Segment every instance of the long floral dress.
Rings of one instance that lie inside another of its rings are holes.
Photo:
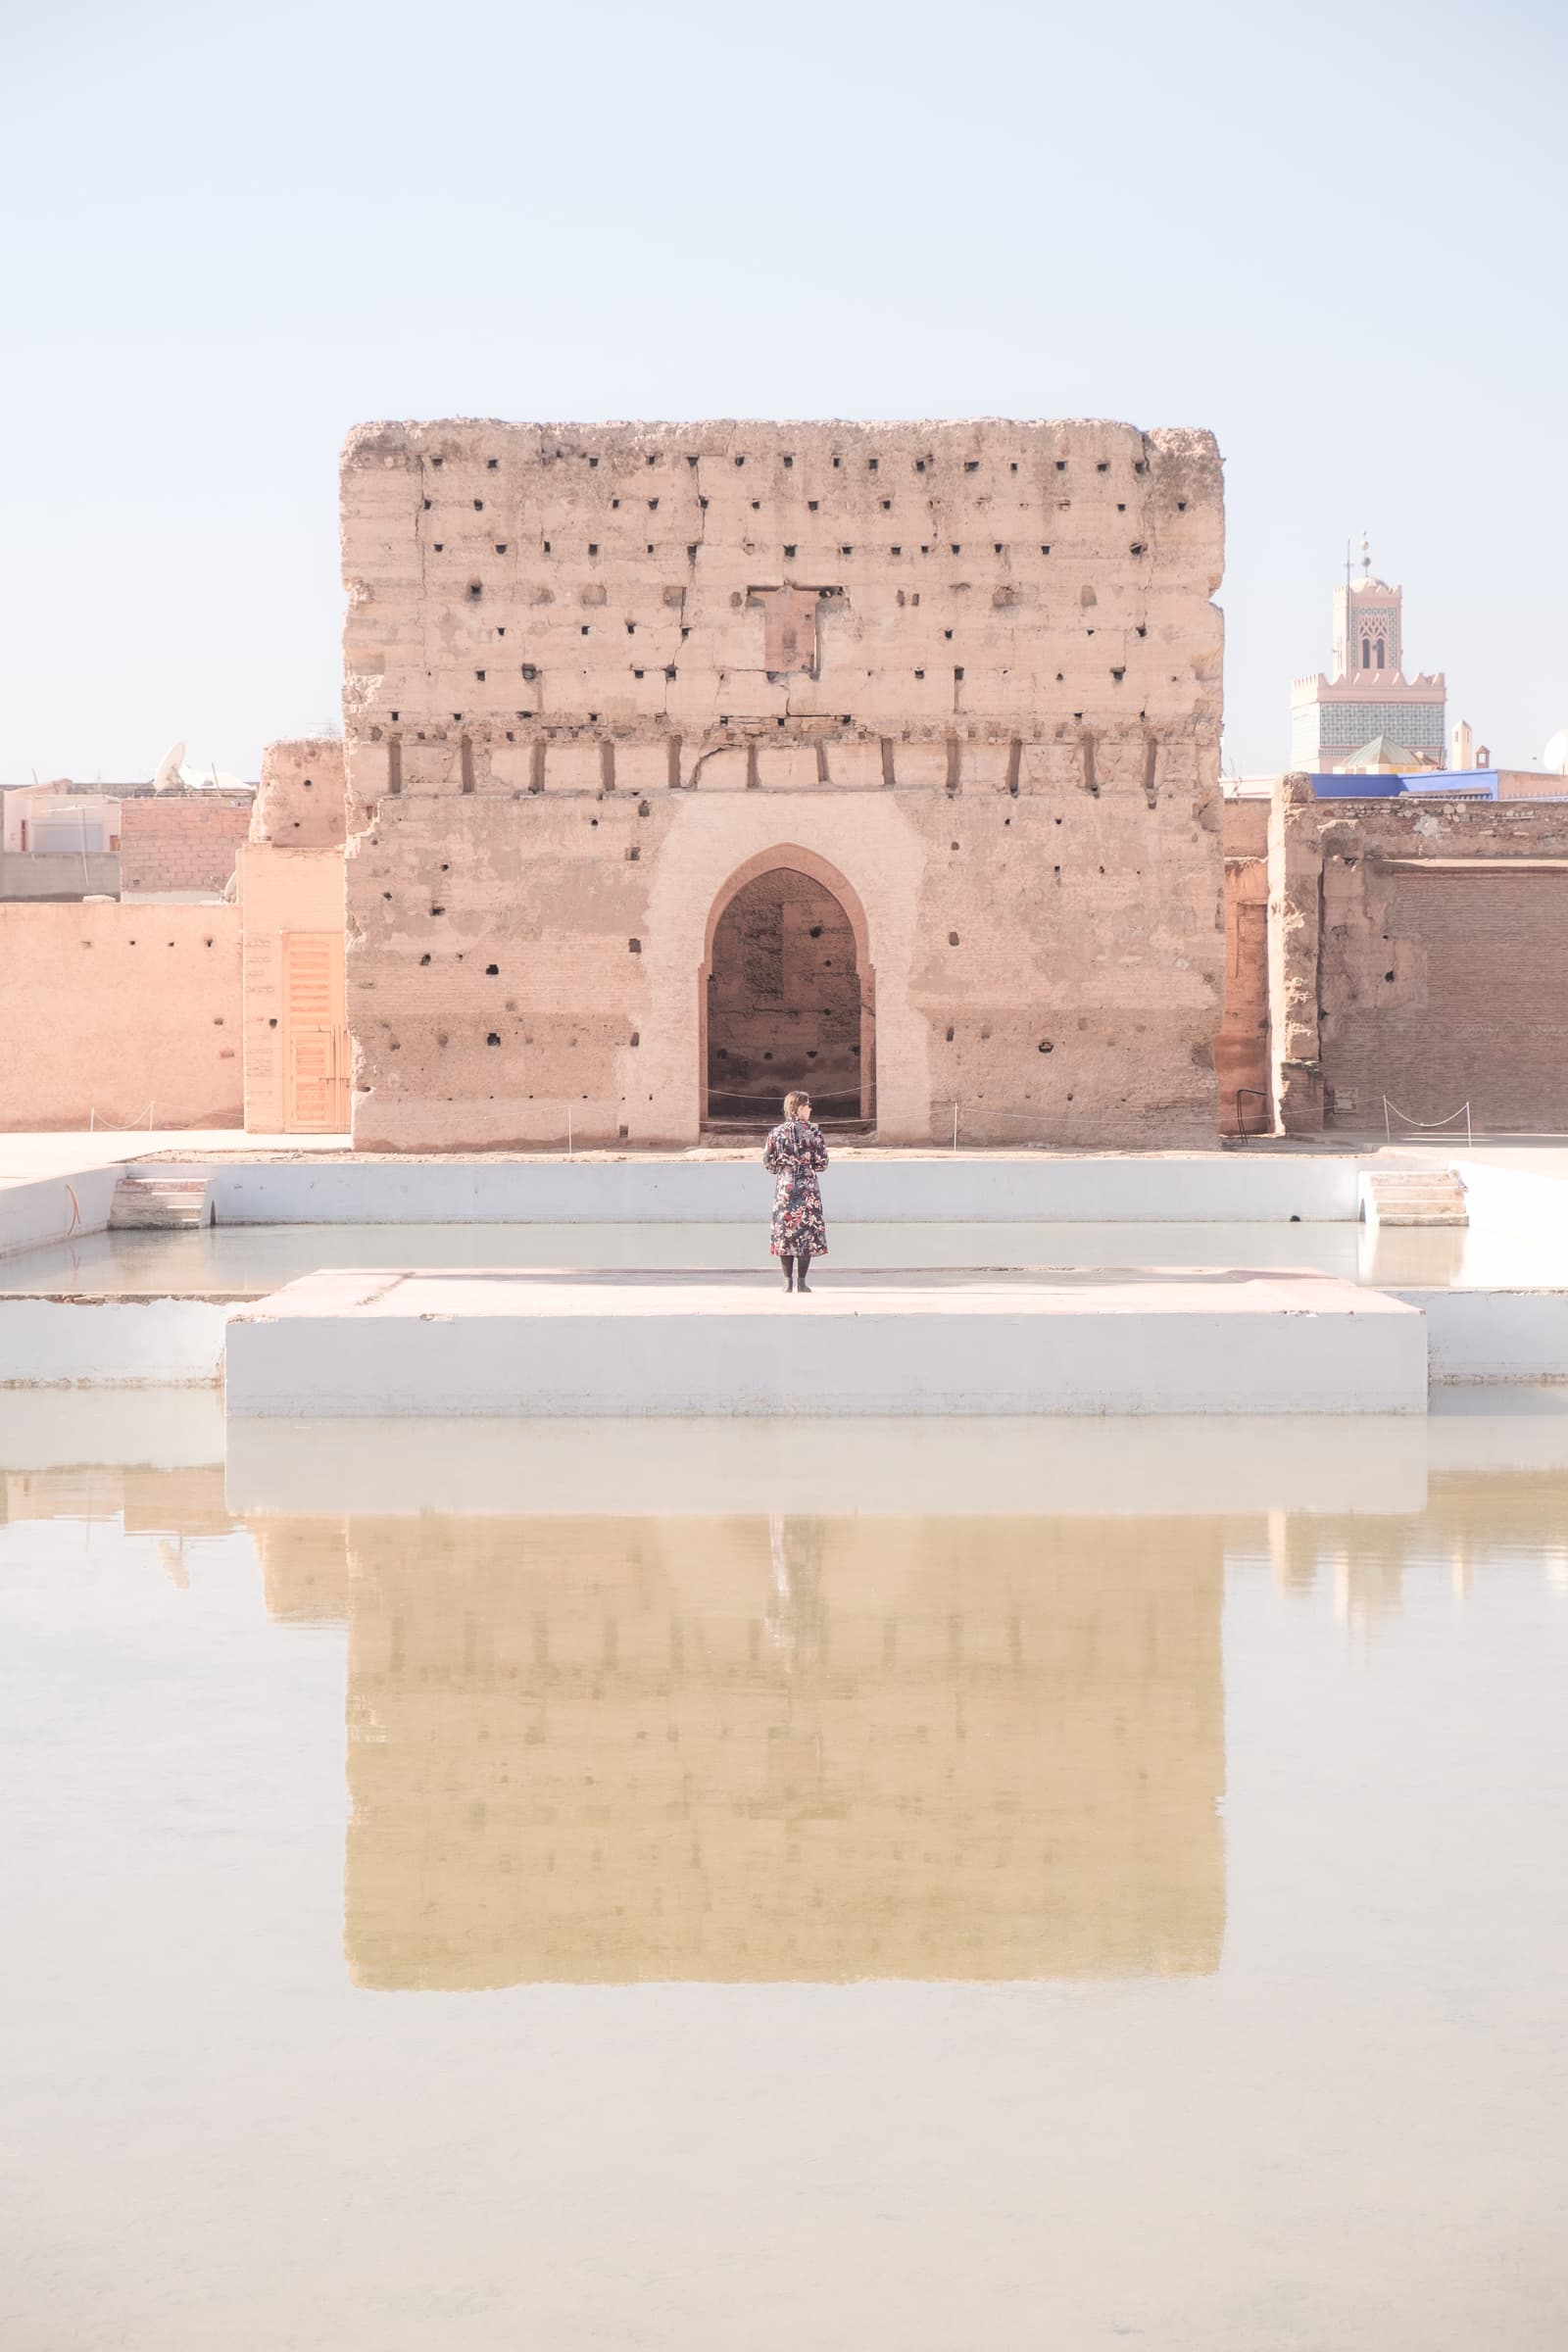
[[[771,1253],[778,1256],[826,1255],[825,1224],[816,1173],[828,1165],[828,1152],[818,1127],[800,1120],[789,1120],[778,1125],[767,1135],[762,1163],[776,1179],[771,1228]]]

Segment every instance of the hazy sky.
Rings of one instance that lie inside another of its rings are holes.
[[[466,414],[519,418],[1091,416],[1215,428],[1228,464],[1227,764],[1250,773],[1285,762],[1291,675],[1324,663],[1347,536],[1370,530],[1376,570],[1406,585],[1406,663],[1447,669],[1450,704],[1506,763],[1527,765],[1568,714],[1568,300],[1564,0],[1360,0],[1341,8],[1237,0],[784,6],[301,0],[89,0],[70,8],[5,0],[0,146],[9,356],[0,374],[9,465],[0,586],[0,776],[145,777],[176,735],[195,759],[254,776],[263,740],[336,723],[336,452],[355,420]]]

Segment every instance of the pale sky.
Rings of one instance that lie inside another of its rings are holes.
[[[1563,120],[1568,12],[1562,0],[1360,0],[1341,8],[1244,0],[836,5],[407,0],[84,0],[70,9],[7,0],[0,134],[8,356],[0,374],[9,460],[0,581],[0,777],[145,778],[176,736],[195,760],[254,777],[262,743],[338,720],[336,456],[346,428],[370,417],[1074,416],[1213,427],[1228,464],[1226,764],[1252,773],[1286,763],[1290,678],[1328,662],[1331,599],[1349,536],[1370,531],[1375,571],[1405,584],[1406,667],[1446,668],[1450,706],[1505,764],[1528,765],[1568,714],[1568,281]]]

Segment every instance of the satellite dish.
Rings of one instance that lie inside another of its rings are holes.
[[[153,781],[154,791],[160,793],[180,788],[181,781],[180,770],[185,755],[185,745],[182,740],[174,744],[160,763]]]

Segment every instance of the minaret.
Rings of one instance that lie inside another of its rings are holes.
[[[1351,579],[1351,558],[1348,549],[1345,586],[1334,593],[1335,674],[1297,677],[1292,690],[1292,768],[1324,773],[1348,765],[1361,749],[1380,736],[1410,755],[1411,765],[1442,767],[1446,751],[1446,682],[1442,672],[1406,679],[1402,670],[1402,589],[1372,576],[1368,536],[1360,539],[1360,579]]]

